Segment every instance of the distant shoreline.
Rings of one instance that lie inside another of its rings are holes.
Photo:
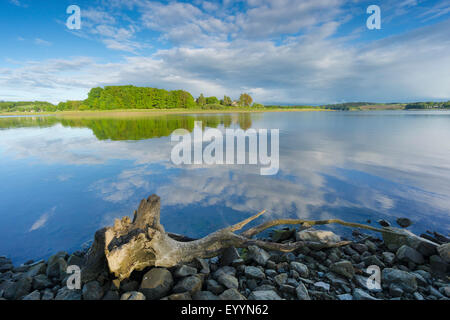
[[[362,109],[340,110],[328,109],[320,107],[302,108],[289,107],[269,108],[252,108],[238,108],[216,109],[126,109],[104,110],[69,111],[44,112],[0,112],[0,116],[39,116],[44,115],[67,116],[93,116],[91,117],[108,115],[109,116],[131,116],[154,115],[177,114],[210,114],[233,113],[255,113],[278,112],[315,112],[324,111],[328,112],[343,111],[355,112],[362,111],[444,111],[449,110],[444,108],[428,109],[415,109],[393,108],[372,108]]]
[[[128,109],[106,110],[72,111],[44,112],[1,112],[0,116],[21,116],[25,115],[29,116],[50,115],[68,116],[77,115],[86,115],[90,116],[103,115],[113,115],[111,116],[120,115],[146,115],[153,114],[151,115],[174,114],[190,114],[203,113],[207,114],[224,113],[251,113],[274,112],[288,112],[311,111],[333,111],[335,110],[320,108],[291,108],[277,108],[257,109],[247,108],[213,109],[209,110],[205,109]]]

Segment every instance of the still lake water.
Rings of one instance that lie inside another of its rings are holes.
[[[414,223],[410,230],[420,233],[430,230],[448,234],[450,230],[450,112],[407,112],[399,111],[373,112],[294,112],[239,114],[174,115],[109,118],[35,117],[0,117],[0,255],[10,256],[16,264],[29,259],[45,258],[59,250],[74,251],[93,238],[94,232],[101,227],[113,224],[113,219],[132,214],[142,199],[156,192],[162,199],[161,220],[168,231],[198,237],[238,221],[265,208],[269,211],[258,223],[268,219],[283,217],[298,217],[312,219],[340,218],[345,220],[364,223],[368,220],[386,219],[395,225],[395,217],[409,217]],[[175,166],[170,160],[171,145],[169,133],[178,128],[192,130],[195,121],[202,121],[206,127],[226,128],[255,128],[280,129],[280,170],[276,176],[259,176],[259,166],[250,165],[216,166]],[[331,225],[338,233],[349,234],[352,230]]]

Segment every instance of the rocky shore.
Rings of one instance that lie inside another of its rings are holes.
[[[87,251],[78,251],[71,254],[59,252],[45,261],[30,261],[20,266],[14,266],[8,258],[0,256],[0,300],[192,300],[400,300],[448,300],[450,296],[450,243],[446,236],[435,233],[424,234],[420,239],[427,239],[440,246],[430,246],[427,241],[418,241],[405,230],[405,237],[393,237],[385,236],[381,239],[362,233],[355,229],[350,244],[340,247],[317,250],[305,247],[290,253],[269,252],[253,245],[245,249],[227,248],[220,256],[209,259],[195,259],[190,263],[171,268],[147,268],[142,271],[132,273],[131,277],[121,282],[108,272],[104,272],[94,280],[83,284],[80,290],[71,290],[66,285],[69,275],[65,273],[69,265],[83,266]],[[269,241],[282,243],[304,240],[340,242],[341,237],[329,231],[301,227],[273,230]],[[379,287],[369,280],[368,266],[379,267]]]

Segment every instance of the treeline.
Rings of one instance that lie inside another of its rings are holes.
[[[59,103],[55,109],[60,111],[73,110],[103,110],[126,109],[191,109],[195,108],[208,109],[219,109],[232,106],[241,107],[263,107],[263,105],[253,103],[253,99],[250,95],[245,93],[241,94],[239,100],[233,101],[230,97],[226,96],[220,100],[216,97],[204,97],[202,93],[196,100],[188,91],[179,90],[169,91],[162,89],[143,87],[130,86],[107,86],[103,88],[99,87],[91,89],[86,100],[82,101],[68,101]]]
[[[38,101],[22,101],[14,102],[0,101],[0,112],[27,112],[32,111],[36,112],[43,111],[56,111],[56,106],[48,102]]]
[[[419,102],[407,104],[405,107],[406,110],[419,109],[450,109],[450,101],[446,101],[448,102]]]
[[[364,106],[370,105],[374,105],[377,103],[365,102],[348,102],[350,103],[332,104],[322,106],[322,108],[332,110],[338,110],[347,111],[352,109],[357,108]]]
[[[168,90],[145,87],[137,87],[131,86],[106,86],[104,89],[99,87],[91,89],[86,100],[82,101],[72,101],[62,102],[57,105],[57,109],[62,111],[67,110],[103,110],[126,109],[162,109],[185,108],[195,108],[196,104],[194,99],[190,93],[182,90],[166,91]]]

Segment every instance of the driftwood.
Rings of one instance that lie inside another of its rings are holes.
[[[386,232],[386,230],[359,224],[348,223],[337,219],[316,221],[284,219],[267,222],[239,234],[234,233],[265,213],[265,210],[239,223],[217,231],[197,240],[187,239],[181,236],[167,233],[160,222],[160,197],[153,195],[146,199],[142,200],[137,211],[135,211],[133,221],[128,216],[116,221],[114,226],[97,231],[93,244],[88,254],[82,273],[83,282],[91,281],[102,272],[112,272],[120,281],[128,278],[134,270],[140,271],[147,267],[171,267],[192,261],[195,258],[208,258],[217,256],[225,249],[229,247],[243,248],[254,245],[264,249],[285,252],[291,252],[305,246],[318,249],[343,246],[349,244],[349,241],[331,242],[326,243],[322,242],[301,241],[286,243],[278,243],[252,239],[253,236],[273,226],[284,224],[302,224],[307,226],[337,223],[347,226],[367,229],[380,232]],[[105,270],[107,265],[110,270]]]

